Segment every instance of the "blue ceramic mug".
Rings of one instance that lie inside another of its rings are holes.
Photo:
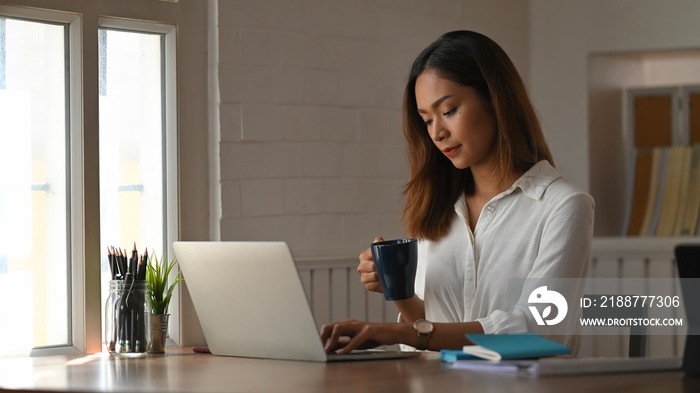
[[[391,301],[409,299],[414,296],[415,279],[417,267],[417,239],[397,239],[373,243],[371,249],[375,267],[382,285],[385,299]]]

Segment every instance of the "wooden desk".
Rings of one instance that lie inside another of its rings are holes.
[[[165,355],[136,358],[118,358],[103,354],[84,356],[58,356],[39,358],[0,359],[0,390],[9,389],[48,391],[195,392],[445,392],[453,391],[496,392],[597,392],[604,391],[625,392],[700,392],[700,379],[685,378],[681,372],[555,377],[527,377],[514,375],[451,369],[442,364],[437,353],[424,353],[418,358],[326,364],[295,361],[286,361],[221,357],[191,352],[190,348],[169,348]]]

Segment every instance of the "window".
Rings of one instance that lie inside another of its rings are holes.
[[[208,227],[207,215],[189,213],[208,211],[207,137],[200,132],[207,129],[207,94],[206,41],[207,2],[189,0],[170,2],[151,0],[129,0],[88,4],[82,1],[5,0],[0,5],[0,165],[0,319],[10,315],[15,323],[0,323],[0,356],[20,351],[34,355],[101,351],[102,314],[101,259],[105,252],[101,243],[124,247],[133,242],[161,253],[177,238],[194,239]],[[184,174],[178,174],[178,135],[186,137],[188,147],[179,154],[191,163]],[[171,335],[175,331],[175,341],[180,341],[178,300],[171,302]],[[135,106],[135,95],[125,98],[121,91],[138,89],[138,98],[148,97]],[[179,97],[188,97],[189,103],[176,110]],[[178,180],[193,187],[180,191]],[[188,53],[187,57],[177,60],[175,51]],[[109,139],[125,149],[110,149]],[[176,63],[184,76],[177,78]],[[180,209],[188,219],[179,221]],[[187,205],[177,206],[183,195]],[[176,40],[176,31],[187,32]],[[122,206],[110,203],[122,199]],[[104,60],[101,73],[98,59]]]
[[[165,34],[103,27],[98,30],[99,59],[100,163],[100,218],[101,247],[102,305],[106,301],[111,273],[107,260],[107,248],[112,246],[126,250],[129,256],[135,244],[141,256],[148,247],[148,253],[159,257],[168,252],[167,225],[167,196],[176,194],[167,192],[167,174],[177,168],[167,168],[165,158],[167,154],[165,141],[176,137],[173,133],[167,133],[165,117],[166,112],[165,89]],[[109,22],[104,19],[101,23],[120,25],[118,21]],[[139,24],[139,28],[154,28],[148,24]]]
[[[70,193],[68,108],[66,100],[69,68],[66,57],[68,31],[67,24],[6,17],[0,17],[0,167],[4,169],[0,173],[0,315],[11,316],[12,320],[23,320],[25,324],[4,323],[0,325],[0,351],[15,351],[27,348],[70,344],[69,284],[70,274],[70,211],[68,203]]]

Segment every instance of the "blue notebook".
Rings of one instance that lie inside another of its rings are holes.
[[[462,349],[444,350],[441,351],[441,359],[445,361],[469,360],[482,359],[495,361],[504,360],[529,359],[571,354],[570,348],[562,344],[547,339],[532,333],[523,333],[521,334],[502,334],[498,335],[482,334],[467,334],[467,338],[475,344],[466,346]]]

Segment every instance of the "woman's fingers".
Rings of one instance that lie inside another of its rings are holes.
[[[375,268],[374,262],[372,257],[371,248],[367,248],[359,257],[360,261],[357,268],[357,272],[361,275],[360,279],[362,283],[369,291],[383,293],[383,289]],[[381,237],[376,237],[374,243],[385,240]]]
[[[373,261],[372,253],[371,252],[371,248],[367,248],[366,250],[362,252],[359,256],[359,260],[362,261]]]
[[[341,354],[350,352],[356,349],[365,349],[374,348],[381,345],[390,345],[399,342],[400,330],[403,324],[391,323],[372,323],[354,320],[348,320],[340,322],[336,322],[324,325],[321,330],[321,339],[326,352],[336,351]]]
[[[372,273],[362,274],[360,278],[361,282],[366,288],[368,290],[372,292],[383,293],[383,288],[376,272]]]
[[[325,325],[322,327],[321,338],[324,345],[324,349],[328,352],[337,351],[338,354],[348,353],[355,349],[360,348],[362,344],[369,340],[370,336],[370,324],[364,322],[353,320],[346,320],[348,321],[339,322]]]
[[[368,260],[360,260],[360,261],[357,268],[357,272],[361,274],[369,273],[373,273],[376,272],[376,268],[372,259]]]
[[[368,273],[362,273],[360,278],[361,282],[365,285],[378,282],[379,280],[378,274],[375,272],[370,272]]]
[[[360,262],[361,261],[373,261],[371,249],[371,247],[369,247],[359,255]],[[385,240],[380,236],[374,239],[373,242],[374,243],[380,242]]]
[[[357,322],[353,320],[347,320],[345,321],[332,323],[323,325],[321,331],[321,340],[327,353],[346,346],[352,338],[347,334],[352,331],[346,327]]]

